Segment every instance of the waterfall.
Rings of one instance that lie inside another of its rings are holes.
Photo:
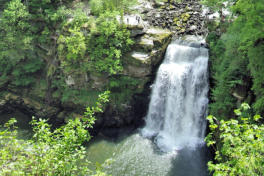
[[[148,113],[145,119],[146,125],[142,130],[142,135],[145,137],[154,138],[154,141],[161,150],[166,152],[175,150],[179,150],[185,147],[195,147],[199,144],[203,143],[204,134],[206,126],[206,122],[205,118],[207,111],[208,100],[207,96],[208,92],[208,50],[200,45],[202,43],[188,42],[180,40],[176,40],[169,45],[166,52],[165,58],[158,71],[156,79],[152,88],[151,100],[149,106]]]

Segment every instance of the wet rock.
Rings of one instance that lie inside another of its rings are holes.
[[[142,37],[139,42],[138,45],[139,43],[140,47],[144,48],[144,50],[149,51],[150,51],[154,48],[154,44],[153,39],[147,38]]]
[[[154,6],[155,8],[159,8],[163,6],[165,6],[165,2],[159,1],[155,1]]]
[[[52,106],[49,106],[45,104],[43,104],[28,97],[25,97],[17,95],[10,93],[9,93],[2,97],[1,102],[4,102],[0,105],[0,109],[3,108],[7,107],[9,108],[11,107],[15,109],[19,109],[28,114],[43,118],[54,117],[58,114],[59,110],[60,109]]]
[[[198,0],[189,1],[185,0],[184,0],[180,2],[174,1],[170,3],[166,2],[158,3],[154,3],[154,7],[150,12],[149,10],[147,17],[144,19],[148,20],[151,25],[155,26],[169,29],[175,33],[177,35],[192,34],[194,35],[199,34],[203,35],[207,32],[206,31],[203,27],[203,25],[205,21],[206,20],[201,8],[202,6],[200,5]],[[174,18],[179,18],[176,22]],[[177,26],[177,21],[178,21],[178,25]],[[196,26],[195,30],[194,26]]]
[[[137,78],[145,77],[151,74],[151,68],[149,67],[139,66],[127,65],[129,66],[125,66],[124,70],[124,74],[130,76]]]
[[[145,31],[140,29],[132,29],[130,35],[131,33],[131,37],[135,37],[139,35],[141,35],[145,33]]]
[[[190,31],[195,31],[197,28],[197,26],[193,25],[191,26],[190,27]]]
[[[130,9],[138,12],[142,14],[148,13],[148,12],[152,10],[153,6],[152,8],[152,3],[150,1],[142,0],[138,0],[136,5],[135,5],[131,7],[130,8]]]
[[[159,46],[161,46],[166,43],[167,40],[170,39],[170,38],[172,34],[173,33],[168,30],[161,29],[157,28],[149,28],[146,32],[146,34],[152,38],[154,42],[154,45]]]
[[[132,58],[138,61],[143,64],[150,64],[151,60],[150,61],[150,56],[146,53],[137,52],[133,52],[131,56],[132,56]]]
[[[92,84],[92,88],[101,90],[108,82],[107,75],[102,74],[98,73],[91,73],[90,76],[89,76],[93,83]]]

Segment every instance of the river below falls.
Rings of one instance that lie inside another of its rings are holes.
[[[92,163],[100,162],[98,163],[104,163],[105,160],[108,160],[108,166],[106,163],[105,169],[106,173],[110,174],[113,176],[208,176],[206,163],[207,163],[210,157],[209,156],[208,151],[204,145],[196,147],[191,149],[187,148],[184,148],[180,150],[167,153],[163,153],[158,149],[153,141],[149,139],[143,138],[138,131],[131,134],[124,134],[114,139],[109,139],[102,136],[98,136],[92,140],[92,141],[87,147],[87,156]],[[93,169],[96,167],[93,165]]]
[[[105,137],[101,135],[92,138],[92,140],[86,145],[87,157],[91,162],[91,169],[95,169],[97,161],[99,163],[105,168],[104,171],[108,174],[114,176],[208,176],[206,163],[207,163],[210,157],[207,148],[203,145],[193,149],[184,148],[180,150],[166,153],[160,151],[153,140],[142,137],[139,130],[132,132],[126,129],[124,130],[119,129],[117,137]],[[19,111],[14,113],[0,115],[0,123],[2,124],[12,117],[16,117],[18,121],[18,137],[21,139],[29,139],[32,135],[32,131],[29,124],[31,118],[28,117]]]

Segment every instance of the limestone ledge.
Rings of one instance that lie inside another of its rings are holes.
[[[167,47],[170,42],[172,35],[173,34],[169,31],[164,29],[156,28],[151,28],[147,29],[144,35],[140,36],[136,39],[135,40],[136,42],[132,52],[126,54],[123,59],[124,59],[125,64],[124,65],[124,69],[123,74],[126,75],[134,77],[144,77],[148,76],[153,73],[153,69],[162,59]]]
[[[36,116],[42,118],[54,117],[59,113],[59,109],[55,107],[46,105],[41,103],[40,101],[36,101],[31,98],[27,97],[20,96],[13,93],[8,93],[0,97],[0,112],[3,111],[5,111],[7,107],[27,112],[27,114]]]

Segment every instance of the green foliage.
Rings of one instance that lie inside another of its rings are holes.
[[[126,13],[132,10],[128,8],[137,3],[137,0],[91,0],[90,3],[91,11],[94,15],[98,16],[103,13],[107,11],[120,11],[122,16],[122,13]]]
[[[61,66],[65,74],[66,73],[71,73],[75,70],[78,70],[80,73],[80,69],[83,71],[88,71],[85,67],[88,61],[88,57],[86,56],[85,55],[87,51],[86,43],[85,43],[87,36],[85,36],[85,32],[87,32],[87,28],[89,24],[90,23],[88,18],[85,13],[80,9],[76,9],[78,10],[73,11],[73,17],[72,19],[67,21],[63,26],[64,32],[65,30],[64,34],[61,34],[58,40],[58,48],[59,58],[61,62]]]
[[[211,69],[213,77],[215,81],[215,86],[212,91],[212,98],[214,101],[210,106],[210,110],[213,115],[217,115],[221,117],[225,117],[231,115],[232,111],[235,107],[236,103],[236,99],[232,94],[237,90],[239,86],[245,86],[243,80],[246,80],[249,73],[247,72],[248,58],[244,57],[242,53],[234,48],[239,47],[239,43],[240,33],[230,31],[229,34],[221,35],[223,36],[219,39],[216,38],[215,40],[211,39],[210,43],[211,49],[211,57],[212,67]]]
[[[26,6],[22,4],[20,0],[11,0],[7,5],[1,16],[0,29],[0,35],[2,40],[0,42],[0,68],[1,72],[0,75],[0,79],[3,80],[3,84],[6,83],[4,80],[8,80],[8,76],[11,75],[10,83],[16,86],[28,86],[34,82],[34,78],[31,74],[40,70],[43,63],[41,59],[37,58],[33,51],[33,30],[32,32],[30,21],[32,17],[28,11]]]
[[[225,8],[229,8],[231,4],[235,3],[238,0],[204,0],[200,1],[203,2],[201,3],[209,7],[214,11],[216,11],[220,13],[222,13],[222,10]]]
[[[213,146],[215,150],[215,156],[216,164],[211,161],[208,164],[209,170],[216,176],[234,176],[238,175],[253,176],[258,176],[264,174],[264,160],[263,156],[264,148],[264,125],[257,122],[262,118],[258,115],[250,116],[250,107],[246,104],[242,104],[240,109],[235,110],[236,115],[239,115],[237,120],[234,119],[226,121],[222,120],[218,121],[214,116],[207,116],[210,124],[209,126],[211,131],[206,138],[207,146]]]
[[[69,30],[72,36],[70,37],[65,38],[65,42],[68,47],[68,54],[66,56],[67,60],[75,60],[79,57],[83,57],[85,53],[86,48],[85,43],[85,38],[83,34],[79,31],[76,29],[72,29],[74,30]]]
[[[45,89],[41,92],[46,92],[44,97],[47,101],[51,99],[54,91],[56,91],[56,98],[60,97],[64,101],[72,99],[77,102],[80,98],[82,103],[87,96],[82,96],[87,88],[76,87],[72,88],[66,85],[65,80],[69,75],[75,77],[93,72],[104,72],[112,75],[122,71],[122,62],[121,58],[124,53],[128,51],[133,42],[126,27],[117,20],[121,15],[122,7],[126,7],[130,6],[132,1],[104,1],[104,7],[111,5],[107,12],[100,13],[98,18],[91,17],[87,16],[87,10],[83,4],[74,2],[71,0],[61,1],[57,0],[53,1],[48,0],[42,1],[37,0],[27,1],[12,0],[7,2],[0,18],[0,35],[2,40],[0,42],[0,87],[9,88],[25,87],[30,88],[34,87],[35,78],[46,80]],[[40,72],[42,78],[38,77]],[[120,10],[118,12],[112,10]]]
[[[67,88],[67,86],[64,90],[63,88],[60,97],[60,98],[63,103],[66,102],[74,102],[74,103],[83,105],[87,106],[91,106],[95,104],[96,102],[97,96],[99,95],[99,91],[86,89],[81,89]]]
[[[61,59],[62,60],[61,65],[64,70],[66,73],[71,71],[74,67],[75,69],[79,68],[82,64],[83,59],[84,61],[84,56],[86,51],[85,38],[82,32],[80,32],[80,29],[74,28],[76,29],[71,29],[69,30],[70,34],[70,36],[65,37],[60,35],[59,42],[64,44],[66,47],[66,54],[64,55],[65,54],[61,52],[64,48],[64,47],[61,43],[58,49],[60,53]]]
[[[96,121],[94,114],[99,112],[103,112],[103,104],[104,104],[109,101],[109,97],[110,91],[105,91],[104,93],[99,95],[98,97],[98,101],[96,102],[96,106],[91,107],[87,107],[85,112],[84,114],[86,118],[85,117],[85,121],[90,122],[87,124],[89,128],[92,128],[92,124],[93,126],[95,119]]]
[[[139,80],[128,76],[118,76],[110,78],[110,81],[108,87],[110,90],[118,92],[123,91],[121,90],[129,88],[133,89],[137,87],[139,83]]]
[[[88,40],[88,51],[91,63],[90,64],[90,69],[95,70],[99,72],[106,72],[110,74],[115,74],[123,70],[121,58],[123,53],[129,50],[133,42],[130,38],[130,34],[128,30],[122,25],[117,21],[118,12],[106,12],[100,15],[96,20],[96,30],[92,31],[92,33]]]
[[[217,115],[221,117],[228,117],[232,112],[231,110],[235,108],[236,100],[234,94],[239,88],[243,87],[246,89],[245,96],[250,96],[250,87],[256,97],[256,102],[248,102],[251,103],[256,103],[253,106],[255,111],[259,113],[264,113],[263,84],[263,76],[261,76],[264,67],[263,56],[264,56],[263,49],[263,41],[264,35],[263,31],[264,25],[264,2],[260,0],[246,0],[236,1],[236,3],[231,3],[235,1],[224,0],[220,1],[210,0],[206,0],[205,3],[211,8],[217,10],[216,5],[218,8],[223,7],[223,3],[227,3],[227,6],[236,17],[231,16],[230,22],[227,26],[226,23],[221,23],[219,27],[223,33],[219,34],[215,28],[208,37],[210,47],[211,61],[212,65],[211,74],[213,75],[215,87],[212,92],[212,96],[213,102],[211,106],[211,112],[213,115]],[[252,79],[253,85],[250,84]],[[243,97],[245,102],[245,97]]]
[[[30,20],[30,15],[27,11],[25,6],[18,0],[14,0],[9,3],[8,3],[7,7],[3,12],[1,16],[0,28],[1,30],[0,37],[1,35],[0,50],[0,59],[2,62],[9,63],[13,65],[15,65],[17,62],[25,57],[25,53],[31,48],[31,36],[29,20]]]
[[[250,48],[248,52],[248,55],[250,59],[249,69],[251,70],[251,74],[253,78],[253,85],[252,89],[253,89],[256,95],[256,101],[254,105],[254,109],[259,113],[263,113],[264,111],[264,79],[263,75],[264,71],[264,58],[263,60],[264,52],[264,44],[260,44],[260,45],[253,47]]]
[[[142,91],[143,90],[139,88],[139,85],[142,85],[142,82],[138,79],[132,78],[134,77],[115,75],[117,76],[112,76],[109,80],[109,85],[108,83],[107,87],[111,92],[110,99],[112,104],[115,104],[117,107],[122,109],[122,104],[125,104],[131,100],[133,94],[138,91]]]
[[[53,98],[55,98],[63,103],[71,102],[77,104],[84,106],[93,106],[96,104],[97,98],[100,93],[100,91],[95,89],[92,89],[89,85],[87,86],[81,86],[83,85],[77,86],[70,86],[66,85],[64,75],[55,74],[57,75],[56,76],[53,81],[52,88],[56,90],[52,93]]]
[[[1,76],[0,77],[1,80],[3,80],[3,84],[6,82],[4,81],[8,81],[8,77],[6,76],[10,75],[11,77],[11,79],[9,81],[10,85],[13,86],[28,86],[34,84],[35,80],[35,76],[32,74],[38,72],[43,67],[43,63],[42,60],[38,59],[34,59],[32,58],[30,59],[24,59],[17,62],[16,65],[12,65],[4,60],[0,60],[0,67],[4,69],[1,70],[3,71]]]
[[[16,63],[16,60],[23,59],[25,54],[28,50],[32,49],[31,45],[32,37],[32,32],[30,28],[30,22],[31,16],[28,12],[26,6],[25,6],[18,0],[12,0],[7,4],[7,8],[2,12],[0,26],[1,31],[0,35],[2,40],[1,39],[0,46],[1,51],[0,55],[0,59],[5,59],[8,57],[10,62]]]
[[[228,9],[232,12],[230,18],[221,18],[221,22],[216,28],[212,26],[212,30],[207,39],[210,45],[211,74],[214,80],[214,87],[212,93],[213,102],[210,107],[211,113],[219,117],[209,116],[208,119],[210,124],[209,126],[211,131],[206,138],[207,144],[215,149],[215,159],[216,163],[208,162],[209,169],[215,175],[246,175],[251,176],[263,175],[264,171],[264,161],[263,156],[264,140],[264,125],[259,122],[261,118],[259,115],[252,116],[254,110],[258,114],[263,114],[264,110],[264,100],[263,95],[264,91],[263,82],[264,60],[263,62],[264,52],[263,41],[264,35],[263,31],[264,27],[264,2],[261,0],[238,0],[240,1],[226,0],[217,1],[215,0],[204,0],[205,4],[209,6],[212,10],[218,11],[221,15],[225,2]],[[231,109],[235,108],[239,101],[245,101],[246,97],[253,106],[253,110],[246,104],[242,104],[240,109],[233,111],[239,117],[235,118],[230,118],[232,113]],[[244,89],[245,93],[240,100],[235,93],[240,89]],[[252,90],[255,95],[255,98],[250,98]],[[222,120],[224,119],[232,119],[230,120]]]
[[[41,68],[43,66],[43,62],[41,60],[37,59],[28,59],[23,62],[17,63],[20,64],[16,66],[14,70],[13,70],[11,74],[14,78],[11,83],[12,83],[16,86],[27,86],[34,83],[35,81],[34,75],[31,74],[38,72]]]
[[[127,29],[123,25],[118,22],[117,17],[120,13],[115,11],[108,11],[101,13],[99,17],[95,20],[94,18],[88,18],[84,12],[77,10],[73,16],[72,20],[64,24],[63,29],[67,32],[59,36],[58,43],[59,58],[61,61],[61,66],[65,73],[91,72],[105,72],[111,74],[115,74],[122,71],[122,61],[120,60],[124,52],[128,51],[133,42],[130,38],[130,35]]]
[[[81,145],[85,142],[89,141],[91,137],[86,128],[91,128],[95,121],[94,113],[102,112],[103,104],[108,102],[109,92],[105,92],[99,96],[98,101],[95,107],[88,107],[84,115],[81,119],[77,118],[71,120],[65,125],[58,128],[53,131],[47,121],[42,119],[37,120],[33,117],[32,123],[34,134],[32,140],[25,141],[16,139],[17,132],[14,125],[16,121],[15,119],[11,119],[8,123],[5,124],[6,129],[1,131],[0,132],[0,175],[45,175],[49,176],[58,175],[90,175],[99,176],[106,175],[100,170],[98,170],[94,173],[88,169],[89,161],[87,160],[85,148]]]

